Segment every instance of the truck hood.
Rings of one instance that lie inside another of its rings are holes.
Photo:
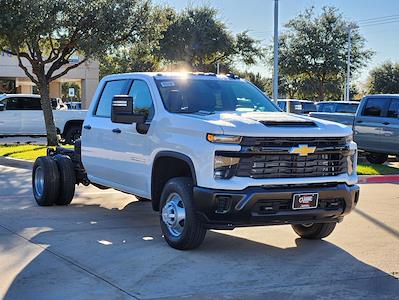
[[[189,116],[200,119],[208,123],[220,126],[226,135],[255,136],[304,136],[346,136],[352,134],[352,128],[338,123],[304,116],[279,112],[221,112],[207,115],[193,114]]]

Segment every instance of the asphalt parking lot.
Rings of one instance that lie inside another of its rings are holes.
[[[323,241],[307,241],[297,238],[290,226],[245,228],[232,231],[215,231],[209,232],[201,248],[188,252],[177,251],[168,247],[161,237],[157,215],[150,208],[150,203],[137,202],[134,197],[111,190],[102,191],[92,187],[79,187],[76,197],[69,207],[52,207],[44,208],[36,206],[31,194],[30,171],[0,166],[0,298],[13,299],[173,299],[181,298],[210,299],[310,299],[314,298],[333,299],[399,299],[399,185],[390,184],[362,185],[358,209],[344,220],[330,237]]]

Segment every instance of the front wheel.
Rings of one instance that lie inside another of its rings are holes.
[[[332,233],[336,226],[336,223],[318,223],[314,224],[296,224],[292,225],[293,230],[302,238],[309,239],[320,239],[324,238],[328,236]]]
[[[202,227],[201,223],[197,218],[193,206],[193,186],[191,178],[181,177],[170,179],[165,185],[161,197],[161,203],[160,223],[162,232],[167,243],[173,248],[181,250],[187,250],[196,248],[202,244],[206,234],[206,229]]]
[[[366,155],[366,159],[371,163],[376,164],[382,164],[386,162],[388,158],[388,156],[387,154],[377,153],[369,153]]]

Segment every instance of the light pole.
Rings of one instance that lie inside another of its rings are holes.
[[[350,77],[351,55],[351,29],[352,31],[351,25],[349,25],[348,30],[348,44],[347,63],[347,75],[346,82],[345,95],[344,99],[345,101],[349,101],[350,99]]]
[[[275,103],[277,103],[278,95],[278,49],[279,45],[278,28],[278,0],[274,0],[274,57],[273,88],[273,99]]]

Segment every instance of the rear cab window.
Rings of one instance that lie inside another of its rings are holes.
[[[336,112],[339,113],[356,113],[357,108],[358,106],[357,104],[343,103],[338,103],[336,107]]]
[[[40,98],[20,97],[11,97],[3,100],[3,104],[5,105],[7,111],[8,110],[41,110],[41,107]]]
[[[399,99],[392,99],[388,108],[387,117],[390,118],[399,118]]]
[[[384,117],[386,114],[390,100],[389,98],[375,97],[376,98],[369,97],[371,98],[367,98],[367,101],[362,113],[362,116],[373,117]]]

